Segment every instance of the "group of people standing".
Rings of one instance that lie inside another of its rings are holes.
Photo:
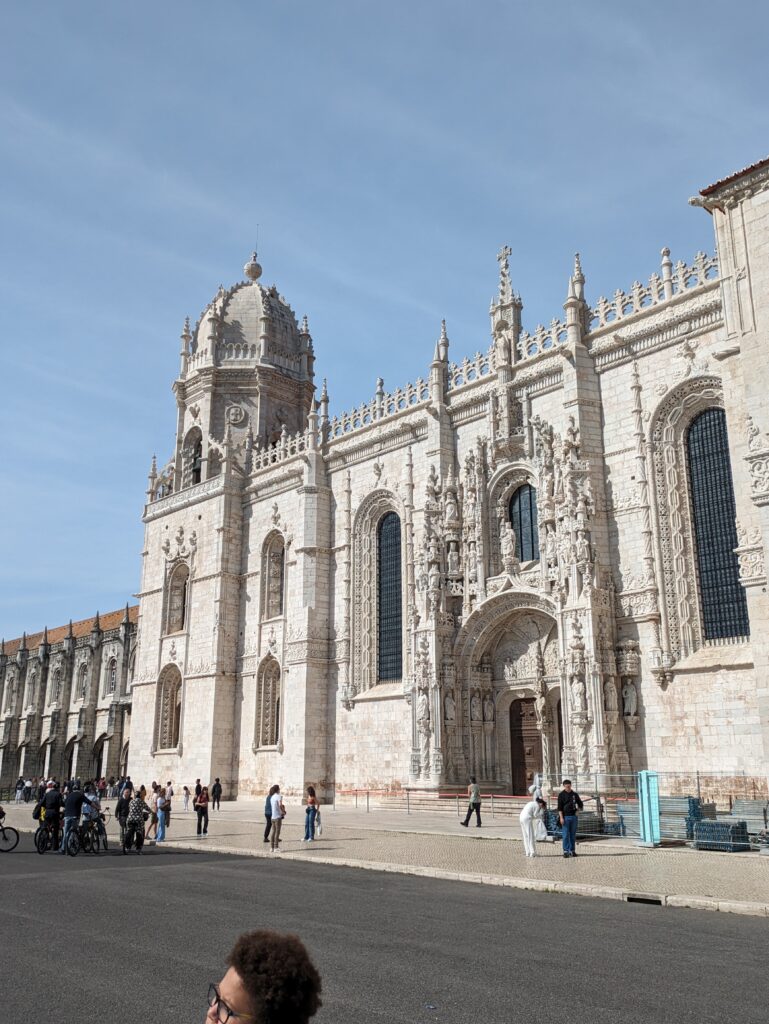
[[[522,809],[519,816],[525,856],[533,858],[537,856],[536,841],[552,839],[548,833],[546,822],[547,803],[543,793],[543,781],[541,775],[537,774],[528,790],[531,798]],[[563,853],[564,858],[576,857],[577,813],[585,807],[579,795],[572,787],[571,779],[564,779],[557,803],[558,818],[561,829]],[[476,827],[481,828],[481,792],[476,777],[471,777],[467,790],[468,806],[466,817],[460,824],[467,828],[474,813],[476,817]]]
[[[280,791],[280,787],[276,784],[271,787],[266,798],[264,811],[265,819],[265,826],[263,842],[271,844],[271,853],[280,853],[280,834],[283,820],[286,816],[286,808]],[[320,806],[314,786],[308,786],[306,790],[305,823],[305,833],[302,842],[313,842],[322,829]]]

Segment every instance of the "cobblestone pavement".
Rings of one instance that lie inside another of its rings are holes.
[[[301,842],[305,817],[302,807],[289,805],[282,833],[281,857],[285,859],[357,865],[388,870],[469,877],[502,885],[512,880],[535,887],[585,886],[585,894],[620,897],[620,892],[685,897],[704,900],[754,902],[754,912],[769,914],[769,858],[756,854],[701,853],[687,848],[643,849],[628,840],[585,841],[578,845],[578,858],[564,860],[559,844],[539,843],[537,859],[525,859],[517,827],[508,821],[492,822],[480,829],[462,830],[452,815],[379,810],[368,813],[351,808],[323,809],[323,835],[311,844]],[[168,846],[194,846],[202,849],[271,857],[269,846],[262,841],[265,823],[262,802],[226,803],[221,812],[211,812],[208,836],[197,839],[194,813],[174,810],[168,832]],[[6,823],[32,829],[31,807],[6,806]],[[116,838],[118,829],[113,820],[108,831]]]

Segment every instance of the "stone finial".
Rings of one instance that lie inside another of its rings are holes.
[[[301,322],[300,329],[300,333],[304,335],[309,335],[310,333],[308,318],[306,314],[304,314]]]
[[[123,620],[122,620],[124,624],[128,624],[130,620],[129,611],[129,607],[128,602],[126,602]]]
[[[92,629],[93,632],[101,631],[99,610],[97,610],[93,624]]]
[[[19,650],[22,651],[27,651],[27,643],[26,630],[23,633],[22,639]]]
[[[573,277],[575,295],[578,300],[584,301],[584,290],[585,278],[582,269],[580,257],[580,253],[575,253]]]
[[[69,621],[67,636],[67,639],[72,639],[74,635],[73,632],[73,626],[71,618]]]
[[[48,645],[48,635],[47,626],[48,625],[44,626],[44,632],[42,641],[42,645]]]
[[[180,336],[183,342],[183,346],[185,351],[192,337],[191,330],[191,325],[189,316],[186,316],[184,322],[182,332]]]
[[[262,272],[262,268],[257,259],[257,253],[254,249],[250,260],[245,264],[243,269],[245,275],[250,281],[255,282],[261,277]]]
[[[441,333],[436,348],[436,359],[444,362],[448,361],[449,339],[447,333],[445,318],[441,322]]]
[[[322,388],[320,400],[320,411],[321,423],[324,425],[328,424],[329,416],[329,399],[327,387],[327,381],[324,377],[322,384]]]
[[[497,259],[500,265],[499,295],[498,300],[499,304],[506,304],[512,302],[514,297],[509,272],[509,257],[512,253],[512,250],[508,244],[502,247],[497,255]]]

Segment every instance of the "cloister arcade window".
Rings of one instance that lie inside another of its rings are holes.
[[[169,665],[162,672],[158,682],[157,735],[157,749],[171,749],[179,746],[181,709],[181,675],[178,668],[174,665]]]
[[[285,569],[285,543],[283,537],[279,534],[274,534],[266,543],[264,551],[263,565],[264,579],[263,618],[269,619],[282,616],[284,609]]]
[[[82,700],[86,698],[87,684],[87,664],[82,664],[78,670],[77,683],[77,687],[76,691],[78,699]]]
[[[377,534],[377,605],[378,653],[377,676],[379,682],[398,681],[402,678],[402,608],[401,529],[399,516],[393,512],[387,512],[378,523]]]
[[[722,408],[710,408],[700,413],[690,424],[687,435],[686,445],[703,636],[707,640],[749,636],[750,631],[745,591],[739,580],[739,562],[734,550],[738,543],[735,522],[735,504],[725,414]]]
[[[203,453],[202,434],[200,428],[194,427],[188,433],[185,439],[182,451],[183,469],[183,486],[185,487],[200,483],[202,478],[202,457]]]
[[[267,747],[277,745],[279,740],[280,720],[280,693],[281,673],[279,663],[273,658],[268,658],[260,668],[257,679],[256,710],[255,737],[257,747]]]
[[[187,564],[182,562],[175,566],[170,575],[168,585],[168,604],[166,632],[171,633],[182,631],[186,625],[187,603],[189,579],[189,568]]]
[[[529,484],[524,484],[515,491],[511,498],[509,510],[510,521],[516,538],[516,557],[522,562],[534,561],[540,559],[537,517],[537,491]]]

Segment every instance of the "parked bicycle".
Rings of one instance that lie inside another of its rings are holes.
[[[81,849],[86,853],[98,854],[101,846],[108,852],[108,842],[105,833],[101,834],[98,819],[90,819],[71,829],[68,835],[66,853],[70,856],[77,856]]]
[[[19,841],[19,832],[13,827],[4,825],[5,813],[0,806],[0,852],[9,852],[17,846]]]
[[[34,835],[34,842],[36,850],[42,855],[59,844],[56,842],[58,829],[57,825],[53,822],[47,822],[42,819]]]

